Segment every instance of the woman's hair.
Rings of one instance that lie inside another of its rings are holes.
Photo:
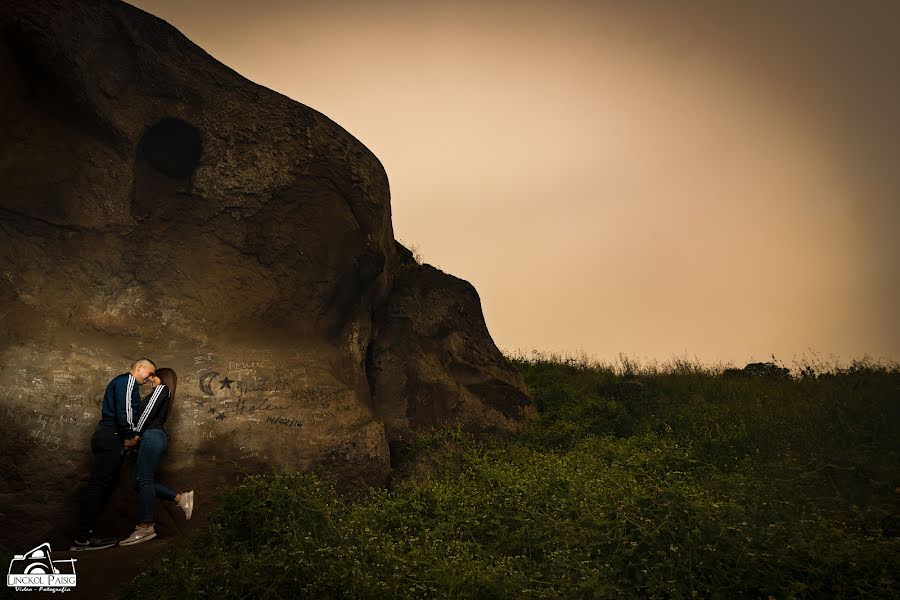
[[[169,389],[170,401],[174,400],[177,384],[177,376],[174,370],[170,368],[161,368],[156,370],[156,374],[164,385]]]

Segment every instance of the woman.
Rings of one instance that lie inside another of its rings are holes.
[[[155,386],[152,392],[143,402],[140,418],[135,426],[135,431],[141,437],[134,469],[134,482],[140,498],[140,512],[139,523],[129,537],[118,543],[122,545],[130,545],[153,539],[156,535],[153,523],[155,497],[176,502],[183,510],[187,519],[191,519],[194,497],[193,491],[177,493],[155,481],[156,470],[167,444],[167,437],[163,427],[168,416],[177,386],[177,376],[173,369],[161,368],[149,377]]]

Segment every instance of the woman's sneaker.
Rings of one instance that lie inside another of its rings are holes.
[[[120,547],[140,543],[155,538],[157,534],[153,525],[145,528],[138,525],[129,537],[119,542]]]
[[[192,514],[194,502],[194,493],[192,489],[191,491],[187,492],[181,494],[181,499],[178,504],[182,509],[186,516],[186,520],[190,520]]]

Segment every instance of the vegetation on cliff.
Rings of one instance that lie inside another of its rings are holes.
[[[721,598],[897,597],[900,568],[900,367],[859,360],[846,367],[801,364],[788,373],[773,367],[731,371],[680,359],[664,365],[639,365],[624,357],[616,366],[550,356],[511,357],[534,395],[539,415],[516,437],[471,436],[449,428],[421,437],[405,454],[390,489],[371,489],[351,498],[340,496],[325,477],[307,473],[252,476],[221,495],[210,525],[185,546],[170,553],[131,584],[125,595],[144,597],[215,597],[606,598]]]

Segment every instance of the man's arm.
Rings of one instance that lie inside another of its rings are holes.
[[[122,434],[124,439],[128,440],[134,437],[134,424],[131,400],[132,391],[137,384],[133,376],[130,374],[125,378],[121,379],[114,388],[114,401],[116,417],[118,428]]]

